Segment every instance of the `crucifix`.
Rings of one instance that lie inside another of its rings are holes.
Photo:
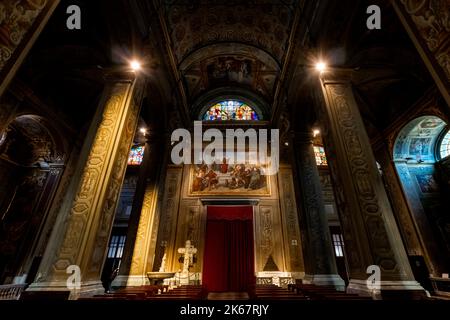
[[[180,248],[178,249],[178,253],[184,254],[183,263],[183,268],[182,273],[188,273],[189,271],[189,266],[193,264],[194,260],[193,259],[194,254],[197,253],[197,248],[191,245],[191,241],[187,240],[185,244],[185,248]]]

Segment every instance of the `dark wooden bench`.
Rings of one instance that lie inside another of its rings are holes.
[[[70,291],[23,291],[20,297],[20,300],[30,301],[31,300],[40,300],[55,301],[59,301],[68,300],[70,295]]]

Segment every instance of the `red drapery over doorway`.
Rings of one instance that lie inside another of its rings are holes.
[[[203,268],[203,284],[209,292],[239,292],[248,291],[250,287],[255,283],[254,266],[253,218],[253,208],[250,206],[207,206],[207,221],[205,250]]]

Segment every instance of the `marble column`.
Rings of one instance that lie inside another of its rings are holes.
[[[435,1],[429,0],[391,0],[394,8],[402,23],[432,76],[435,80],[436,84],[447,103],[450,107],[450,22],[449,18],[450,4],[448,0]]]
[[[332,246],[331,238],[327,219],[318,169],[316,164],[311,133],[295,133],[293,139],[294,141],[295,157],[297,164],[297,178],[299,182],[300,191],[302,195],[302,201],[306,226],[302,229],[306,230],[306,250],[308,251],[306,255],[309,261],[305,265],[305,275],[304,282],[319,285],[335,286],[339,290],[345,290],[345,282],[338,274]]]
[[[334,192],[344,239],[350,281],[347,291],[373,296],[375,298],[383,298],[394,292],[401,292],[402,297],[414,296],[423,294],[424,290],[414,279],[402,241],[388,199],[371,147],[360,113],[353,94],[351,80],[353,70],[335,69],[330,69],[320,75],[320,86],[322,93],[319,97],[322,102],[318,104],[318,111],[322,124],[322,132],[329,162],[330,171],[333,181]],[[368,266],[379,266],[381,279],[376,288],[366,281],[372,273],[367,273]]]
[[[4,18],[0,22],[0,98],[8,86],[31,48],[59,3],[61,0],[46,0],[36,1],[14,0],[2,0],[0,4],[0,10]]]
[[[151,132],[146,135],[146,141],[143,161],[140,170],[128,226],[126,242],[118,276],[113,282],[112,287],[137,286],[148,284],[148,279],[146,275],[146,264],[148,259],[151,234],[154,227],[157,197],[157,179],[162,163],[161,164],[162,145],[161,136],[154,132]]]
[[[101,274],[106,255],[109,238],[126,169],[129,152],[136,128],[145,85],[144,79],[132,72],[113,72],[107,75],[102,98],[87,135],[78,161],[76,170],[66,195],[35,281],[27,290],[34,291],[68,290],[67,281],[70,274],[66,273],[68,267],[72,265],[78,266],[81,272],[80,288],[71,290],[71,300],[81,296],[95,294],[104,291],[101,281]]]

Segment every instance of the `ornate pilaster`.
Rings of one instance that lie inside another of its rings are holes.
[[[178,215],[181,195],[181,190],[183,169],[181,166],[169,165],[166,172],[161,204],[161,209],[159,210],[159,215],[156,216],[157,221],[155,222],[157,226],[152,234],[151,240],[152,246],[151,250],[155,252],[154,260],[147,263],[152,266],[152,271],[159,271],[164,254],[166,254],[166,271],[171,272],[175,272],[178,270],[179,264],[175,262],[177,253],[176,252],[176,235]]]
[[[450,107],[450,21],[449,17],[450,7],[450,2],[447,0],[439,0],[435,1],[429,0],[391,0],[396,11],[401,21],[434,79],[439,89]]]
[[[387,146],[387,145],[382,144],[375,153],[381,168],[384,181],[393,209],[394,214],[396,218],[408,255],[421,255],[423,254],[420,242],[408,207],[407,202],[396,173],[393,161]]]
[[[9,84],[50,17],[58,4],[61,0],[43,0],[39,1],[21,0],[3,0],[0,4],[0,12],[2,12],[0,19],[0,98]]]
[[[128,73],[115,73],[108,76],[100,105],[93,120],[82,150],[73,181],[68,191],[50,240],[39,271],[39,276],[29,289],[37,291],[42,290],[67,290],[66,281],[69,275],[65,272],[69,265],[78,265],[81,271],[81,288],[79,292],[72,291],[71,298],[76,298],[81,295],[103,291],[100,278],[118,199],[126,168],[130,148],[137,124],[144,87],[144,80],[130,72]]]
[[[139,286],[147,283],[146,271],[151,271],[146,269],[148,257],[150,253],[150,242],[152,231],[156,224],[155,221],[156,205],[158,196],[157,177],[162,164],[161,157],[162,150],[161,143],[161,138],[155,132],[150,132],[146,137],[146,141],[143,161],[140,170],[127,232],[127,238],[121,263],[119,275],[114,281],[112,287],[135,286]]]
[[[350,281],[348,290],[372,295],[376,298],[380,298],[386,290],[404,290],[409,292],[424,290],[414,279],[400,235],[381,178],[378,171],[369,140],[352,91],[352,86],[350,81],[351,71],[334,69],[321,74],[320,85],[325,103],[319,103],[319,111],[322,124],[322,130],[335,191],[335,196],[345,243],[347,261]],[[367,285],[367,268],[372,265],[380,266],[381,280],[379,289],[370,290]]]
[[[295,133],[293,138],[294,142],[295,156],[298,168],[297,178],[299,181],[300,190],[303,199],[302,203],[306,222],[307,241],[306,250],[308,250],[307,256],[309,261],[305,265],[305,277],[304,281],[320,285],[331,285],[341,290],[345,290],[345,284],[342,278],[338,274],[335,260],[332,249],[332,244],[326,216],[325,207],[322,195],[322,189],[318,170],[316,164],[311,134],[307,133]]]

